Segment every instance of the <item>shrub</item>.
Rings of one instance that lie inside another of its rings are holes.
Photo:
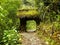
[[[20,3],[19,0],[7,0],[3,1],[5,0],[0,0],[0,44],[3,36],[4,30],[11,30],[18,27],[19,25],[19,20],[16,16],[16,12],[18,7],[20,7]]]
[[[36,22],[34,20],[30,20],[26,22],[27,25],[26,26],[27,30],[36,30]]]
[[[5,45],[15,45],[19,44],[18,39],[19,41],[19,35],[17,31],[13,29],[14,30],[4,30],[3,38],[2,43]]]

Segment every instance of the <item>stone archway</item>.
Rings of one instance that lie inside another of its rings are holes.
[[[40,21],[39,16],[39,10],[38,12],[37,8],[34,8],[30,9],[19,9],[17,13],[17,15],[20,19],[20,30],[22,31],[26,31],[26,21],[31,20],[35,20],[37,25],[39,25]]]
[[[21,31],[26,31],[26,22],[30,20],[34,20],[36,23],[36,29],[37,27],[40,23],[41,20],[37,17],[32,18],[34,17],[23,17],[25,18],[20,18],[20,31],[23,32]]]

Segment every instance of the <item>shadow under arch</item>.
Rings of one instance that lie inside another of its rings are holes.
[[[19,29],[20,27],[20,32],[26,32],[26,21],[31,20],[37,21],[36,22],[37,26],[36,27],[40,24],[41,19],[40,18],[36,16],[37,17],[28,17],[20,18],[20,25]]]

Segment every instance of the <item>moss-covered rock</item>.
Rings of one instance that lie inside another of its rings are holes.
[[[18,17],[28,17],[38,15],[40,13],[37,11],[38,7],[36,5],[35,0],[31,1],[33,0],[21,0],[20,8],[18,9],[17,14]]]
[[[18,17],[26,17],[38,15],[40,13],[36,10],[38,9],[22,9],[18,11],[17,14]]]

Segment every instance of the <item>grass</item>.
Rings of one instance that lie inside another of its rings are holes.
[[[60,33],[59,31],[54,32],[52,36],[52,23],[44,24],[46,23],[40,23],[40,27],[39,25],[40,29],[37,31],[37,35],[38,35],[40,39],[44,40],[47,45],[60,45],[60,39],[57,37],[58,33],[59,35]],[[58,41],[58,39],[59,39],[59,40]]]

